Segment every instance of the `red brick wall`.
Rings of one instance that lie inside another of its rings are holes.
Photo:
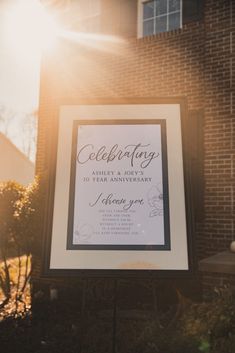
[[[218,291],[222,288],[229,288],[233,293],[235,290],[235,278],[233,274],[225,274],[217,273],[205,272],[204,271],[202,280],[203,286],[203,294],[204,298],[210,297],[208,298],[215,297],[219,293]]]
[[[235,5],[233,1],[214,1],[210,0],[206,2],[205,21],[205,134],[205,217],[203,231],[202,248],[206,249],[206,255],[227,249],[231,240],[234,235],[234,151],[234,128],[235,124],[234,113],[234,100],[231,99],[234,92],[233,74],[234,66],[234,52],[232,48],[234,39],[234,23]]]
[[[234,141],[234,107],[235,97],[232,97],[234,86],[233,78],[234,74],[234,50],[232,46],[234,39],[234,31],[235,5],[232,0],[206,0],[205,5],[205,11],[204,18],[199,22],[194,22],[184,25],[182,29],[140,39],[128,39],[121,42],[113,41],[108,42],[96,39],[81,41],[75,44],[65,40],[60,46],[57,52],[45,57],[42,65],[38,151],[37,158],[37,172],[46,174],[49,161],[47,151],[51,142],[55,137],[55,123],[57,112],[57,106],[61,104],[73,104],[82,99],[130,97],[187,97],[189,115],[198,110],[204,113],[204,168],[205,172],[204,217],[197,225],[196,242],[197,256],[201,258],[226,249],[234,234],[234,154],[235,150]]]

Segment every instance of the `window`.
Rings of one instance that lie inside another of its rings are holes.
[[[163,32],[169,31],[181,27],[182,23],[182,0],[156,0],[152,1],[141,1],[142,11],[142,36],[146,36]]]

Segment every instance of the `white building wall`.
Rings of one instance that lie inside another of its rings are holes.
[[[0,132],[0,182],[4,181],[13,180],[21,184],[26,185],[33,181],[34,177],[35,167],[33,163],[19,150],[17,148],[7,137]]]

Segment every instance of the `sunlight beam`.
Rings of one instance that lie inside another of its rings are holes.
[[[10,4],[5,15],[4,32],[5,39],[9,46],[17,55],[26,59],[30,59],[31,56],[38,55],[43,50],[50,50],[54,46],[58,32],[58,28],[55,19],[47,14],[43,7],[38,0],[19,0],[11,5]]]
[[[85,47],[105,52],[107,52],[115,54],[120,54],[120,47],[117,46],[126,42],[124,39],[120,37],[112,35],[107,35],[95,33],[91,33],[77,32],[69,30],[61,30],[59,34],[60,37],[69,41],[76,43]]]

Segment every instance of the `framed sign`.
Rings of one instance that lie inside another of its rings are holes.
[[[73,131],[70,193],[67,249],[100,250],[170,250],[170,231],[168,195],[166,127],[165,120],[134,120],[112,121],[99,120],[94,122],[74,120]]]
[[[191,271],[190,238],[192,234],[187,209],[189,201],[185,171],[184,150],[182,127],[183,115],[181,103],[124,104],[84,104],[72,106],[61,106],[59,112],[55,178],[53,202],[49,202],[49,206],[53,212],[51,221],[45,228],[44,274],[58,275],[67,273],[72,274],[99,275],[125,275],[170,273],[174,271],[185,273]]]

